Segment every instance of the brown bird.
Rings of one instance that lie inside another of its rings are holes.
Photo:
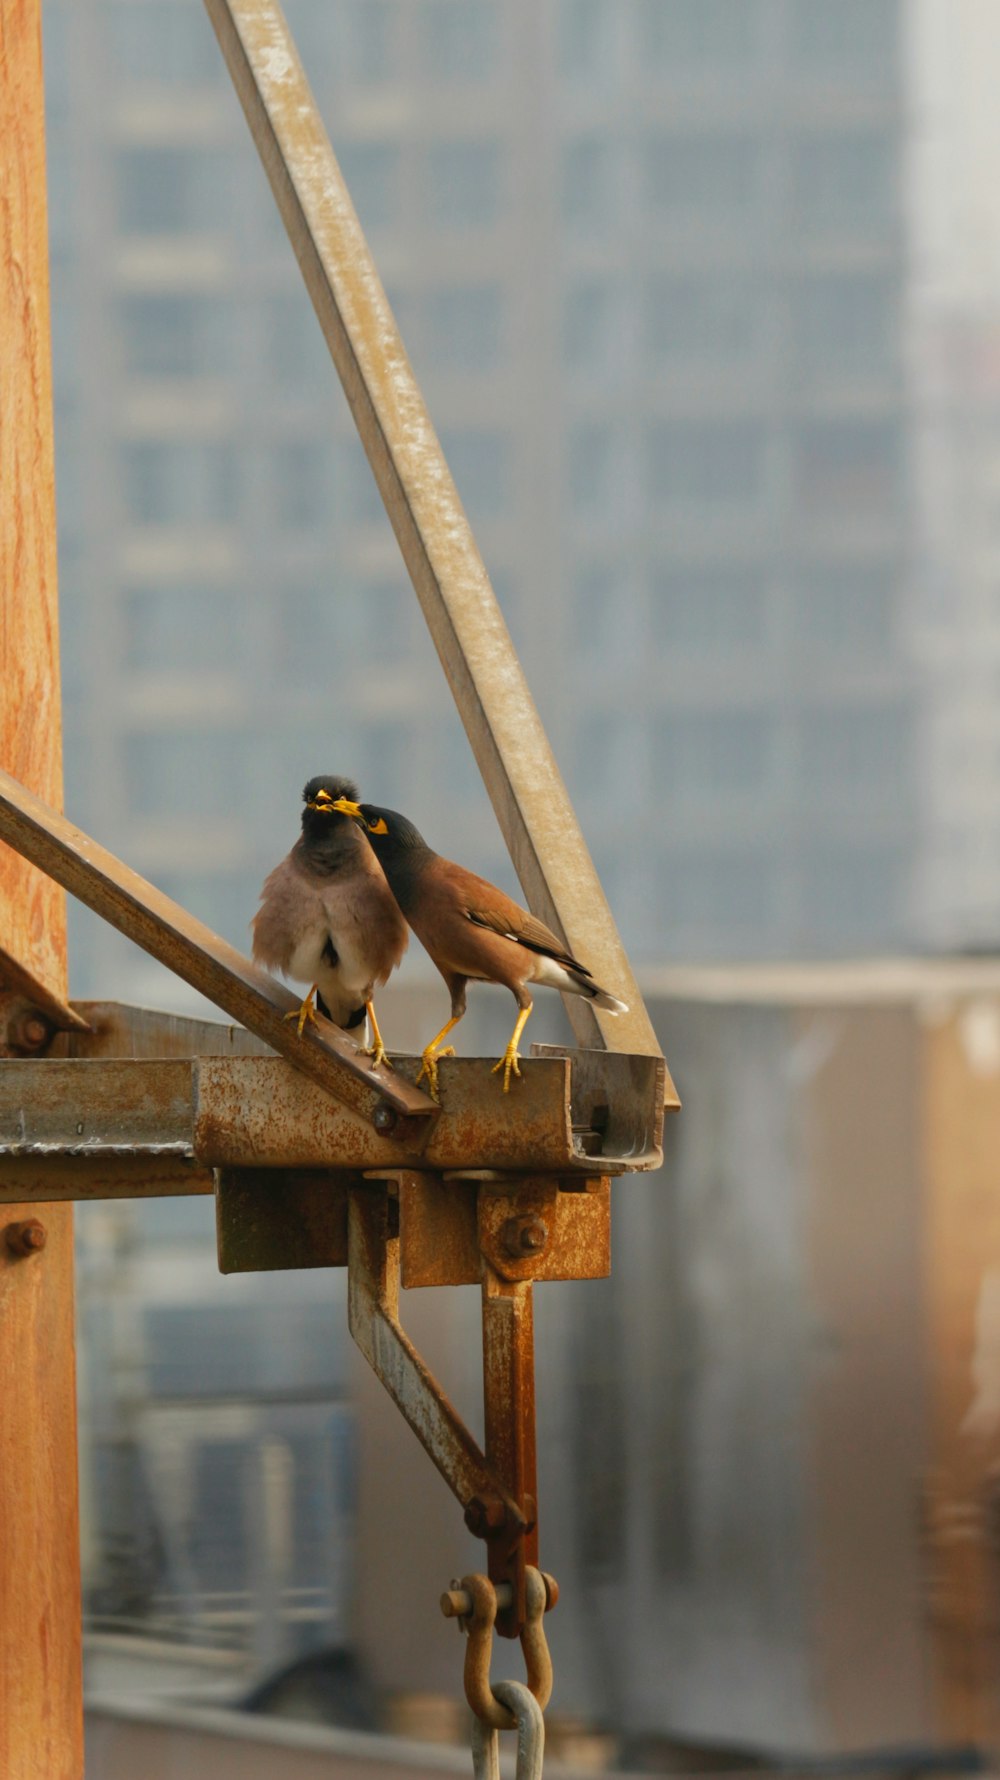
[[[533,1006],[527,984],[539,984],[587,998],[611,1013],[627,1012],[627,1005],[597,985],[588,969],[573,957],[546,926],[491,883],[433,852],[409,820],[396,812],[364,803],[344,794],[333,807],[362,825],[402,912],[444,978],[451,995],[451,1018],[424,1050],[418,1083],[426,1073],[432,1092],[437,1094],[437,1063],[440,1057],[454,1054],[453,1046],[441,1049],[442,1042],[466,1011],[466,985],[469,980],[494,982],[510,988],[520,1009],[511,1039],[494,1071],[504,1071],[503,1090],[508,1093],[512,1074],[520,1077],[518,1043]]]
[[[302,835],[285,859],[268,875],[261,892],[261,906],[252,924],[254,961],[311,986],[296,1015],[300,1035],[307,1020],[315,1020],[315,1008],[348,1032],[361,1027],[367,1014],[371,1024],[373,1044],[365,1048],[375,1064],[387,1061],[372,1002],[374,988],[383,984],[400,962],[408,944],[408,930],[381,867],[355,821],[341,813],[341,805],[356,798],[356,786],[344,777],[315,777],[303,789]]]

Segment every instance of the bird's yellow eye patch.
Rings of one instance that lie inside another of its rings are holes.
[[[387,823],[383,817],[379,817],[375,822],[367,824],[368,832],[379,835],[388,833]]]

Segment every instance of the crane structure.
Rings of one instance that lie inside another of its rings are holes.
[[[80,1198],[215,1193],[221,1271],[347,1265],[350,1332],[458,1500],[467,1526],[486,1543],[486,1571],[444,1589],[442,1609],[467,1627],[465,1689],[480,1726],[479,1765],[494,1729],[524,1722],[523,1697],[539,1722],[552,1682],[542,1618],[559,1591],[539,1567],[532,1297],[534,1282],[601,1277],[609,1271],[611,1179],[661,1163],[663,1112],[679,1102],[277,0],[206,0],[206,5],[529,906],[630,1003],[615,1021],[577,998],[566,998],[576,1047],[535,1046],[513,1094],[500,1094],[487,1059],[445,1058],[436,1102],[417,1086],[418,1057],[378,1070],[325,1020],[298,1033],[285,1016],[298,999],[62,817],[40,0],[0,0],[0,322],[6,347],[0,418],[0,479],[10,511],[0,534],[0,918],[0,1769],[7,1780],[79,1780],[82,1769],[71,1203]],[[68,1003],[63,889],[69,891],[204,994],[229,1020],[188,1020],[106,1002]],[[400,1286],[481,1284],[485,1439],[481,1450],[400,1324]],[[523,1644],[527,1685],[489,1682],[493,1629]]]

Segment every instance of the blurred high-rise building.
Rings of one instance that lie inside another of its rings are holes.
[[[288,15],[442,440],[627,941],[640,959],[872,949],[906,938],[914,850],[913,701],[900,626],[908,506],[901,326],[904,281],[902,17],[896,0],[291,0]],[[370,796],[410,811],[438,845],[511,882],[501,843],[210,28],[198,0],[46,0],[68,804],[81,823],[242,945],[262,873],[296,833],[298,787],[313,770],[353,770]],[[93,922],[72,958],[75,989],[153,996],[151,968]]]

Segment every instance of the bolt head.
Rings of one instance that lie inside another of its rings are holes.
[[[496,1498],[486,1499],[477,1495],[467,1503],[464,1512],[465,1523],[470,1531],[477,1537],[487,1538],[489,1534],[503,1526],[506,1520],[506,1512],[503,1502]]]
[[[375,1130],[382,1134],[389,1134],[395,1128],[397,1121],[397,1112],[387,1102],[381,1101],[376,1106],[372,1115],[372,1123]]]
[[[40,1251],[45,1248],[47,1237],[45,1227],[36,1218],[12,1224],[7,1226],[4,1233],[5,1244],[9,1252],[16,1257],[24,1257]]]
[[[543,1251],[548,1241],[549,1231],[543,1220],[534,1216],[523,1216],[508,1219],[503,1228],[502,1243],[507,1254],[515,1259],[536,1255]]]

